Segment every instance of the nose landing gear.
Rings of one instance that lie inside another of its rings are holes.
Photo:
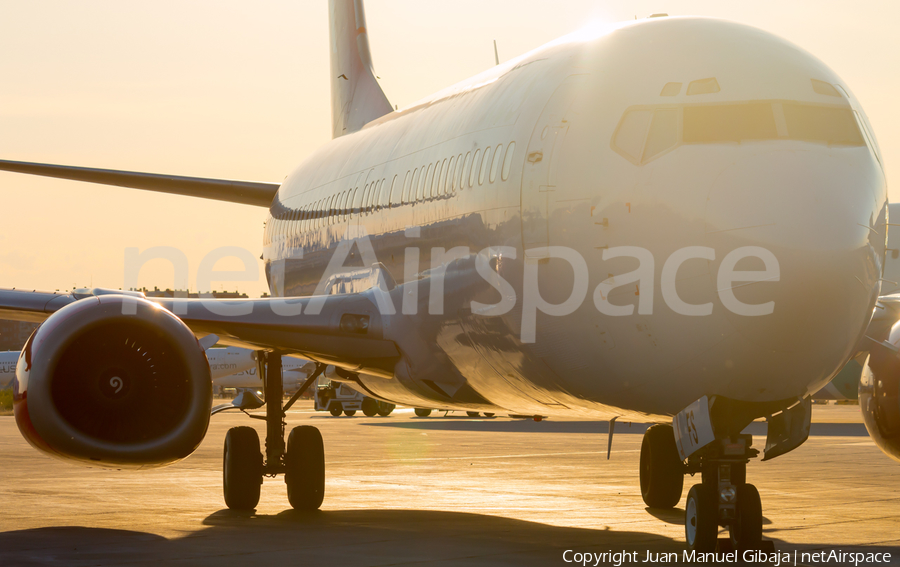
[[[323,503],[325,474],[323,441],[320,432],[313,426],[297,426],[291,431],[286,447],[284,440],[286,412],[325,370],[325,365],[317,363],[315,371],[287,403],[282,406],[283,386],[280,354],[257,351],[258,373],[265,383],[266,417],[253,415],[249,417],[266,420],[265,460],[261,452],[259,436],[255,429],[248,427],[234,427],[226,434],[223,469],[223,483],[225,502],[230,509],[249,510],[256,508],[260,498],[260,487],[265,476],[274,477],[284,473],[290,505],[299,510],[316,510]]]
[[[746,483],[746,467],[749,460],[758,456],[759,452],[751,447],[752,435],[740,435],[735,438],[723,440],[713,444],[696,457],[692,456],[688,462],[687,470],[692,474],[700,471],[702,482],[691,488],[686,505],[685,533],[689,549],[704,552],[716,551],[716,545],[738,551],[759,550],[772,546],[772,542],[762,542],[762,507],[758,490],[751,484]],[[730,537],[723,541],[718,540],[718,526],[729,528]]]
[[[762,507],[758,490],[751,484],[746,483],[746,467],[749,460],[758,456],[759,452],[751,447],[752,435],[741,435],[714,443],[695,456],[691,456],[686,464],[681,461],[676,445],[672,425],[653,425],[646,431],[641,448],[640,467],[641,492],[645,503],[652,508],[672,508],[679,502],[683,488],[683,475],[700,473],[702,481],[689,489],[685,505],[685,535],[689,550],[700,552],[760,550],[769,552],[774,550],[772,541],[762,541]],[[730,538],[718,539],[719,526],[729,528]]]

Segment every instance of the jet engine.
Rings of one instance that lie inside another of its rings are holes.
[[[900,353],[890,349],[886,346],[874,347],[870,354],[860,380],[859,389],[859,403],[868,433],[883,452],[895,460],[900,461]],[[892,327],[887,342],[894,347],[900,347],[900,322]]]
[[[54,313],[30,337],[18,361],[14,386],[14,413],[19,430],[31,445],[52,456],[102,467],[125,468],[163,466],[187,457],[197,448],[205,435],[209,424],[212,395],[209,365],[205,354],[192,332],[179,318],[142,297],[119,295],[102,295],[78,300]]]

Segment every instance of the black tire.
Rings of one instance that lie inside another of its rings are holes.
[[[466,414],[470,417],[479,417],[480,415],[480,413],[479,412],[471,411],[467,411]]]
[[[715,493],[706,486],[699,484],[693,486],[689,491],[685,508],[685,535],[688,549],[703,553],[715,551],[718,537],[718,521],[717,514],[718,510]]]
[[[396,406],[392,404],[385,402],[379,402],[378,407],[377,414],[383,417],[387,417],[392,413]]]
[[[374,417],[378,412],[378,401],[372,398],[367,397],[361,402],[362,410],[365,416],[370,417]]]
[[[227,432],[224,445],[223,468],[223,485],[225,502],[228,508],[235,510],[252,510],[258,505],[263,475],[263,458],[261,453],[258,433],[251,427],[234,427]]]
[[[285,460],[285,482],[287,486],[288,499],[292,507],[297,510],[311,511],[320,508],[324,498],[325,478],[324,446],[321,434],[318,429],[312,426],[298,426],[293,429],[288,438]]]
[[[683,464],[678,453],[672,426],[664,424],[657,424],[648,428],[644,435],[641,448],[640,461],[640,485],[643,500],[648,507],[653,508],[668,509],[677,505],[681,498],[684,482]]]
[[[419,417],[428,417],[431,415],[432,411],[431,409],[421,408],[417,408],[413,411],[415,411],[415,415]]]
[[[488,412],[484,413],[484,416],[488,418],[493,418],[495,415],[495,413],[486,413]]]
[[[356,410],[344,410],[344,415],[350,417],[354,416],[356,414]]]
[[[735,518],[730,528],[731,541],[734,548],[740,551],[755,550],[761,549],[762,537],[762,507],[760,495],[755,486],[751,484],[745,484],[737,489],[737,502]]]
[[[343,412],[343,408],[341,402],[334,402],[329,406],[329,411],[332,416],[336,417],[340,416]]]

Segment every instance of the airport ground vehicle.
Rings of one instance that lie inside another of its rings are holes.
[[[315,411],[329,411],[331,415],[336,417],[341,415],[352,416],[361,410],[365,396],[345,384],[335,382],[324,376],[320,376],[316,385],[315,396]]]
[[[394,404],[372,398],[354,389],[348,384],[339,380],[333,380],[326,372],[317,379],[315,393],[315,411],[329,411],[333,417],[337,417],[343,414],[349,417],[360,411],[367,417],[381,416],[386,417],[392,413],[395,408]]]
[[[703,478],[688,494],[685,535],[691,549],[709,550],[721,525],[729,528],[736,548],[761,546],[762,502],[747,478],[747,463],[760,454],[740,432],[756,417],[769,420],[766,460],[797,448],[808,436],[809,394],[824,385],[861,350],[869,353],[860,398],[871,436],[885,453],[900,459],[900,435],[893,426],[898,415],[897,298],[879,298],[888,227],[886,183],[877,146],[862,108],[840,77],[811,55],[770,34],[738,24],[701,18],[657,18],[569,36],[400,110],[393,109],[373,76],[360,1],[331,1],[334,140],[279,183],[251,183],[5,162],[3,169],[171,192],[269,207],[262,252],[272,297],[258,300],[149,299],[122,292],[48,294],[0,291],[0,312],[45,322],[29,343],[34,362],[17,377],[16,419],[22,432],[38,449],[91,464],[147,466],[166,464],[191,454],[207,430],[209,370],[195,336],[216,331],[224,343],[255,348],[267,400],[282,400],[282,354],[302,355],[317,365],[302,391],[331,364],[375,399],[414,406],[538,416],[589,415],[599,420],[652,419],[641,453],[641,492],[647,506],[671,509],[680,500],[685,473]],[[263,475],[284,474],[292,507],[317,509],[324,495],[323,439],[315,428],[297,427],[284,442],[284,414],[288,404],[267,404],[265,456],[254,431],[236,427],[226,436],[224,493],[229,508],[254,508]],[[70,368],[104,350],[110,337],[129,337],[119,348],[129,373],[98,365],[77,376]],[[352,256],[354,274],[328,295],[315,295],[319,283],[343,276],[330,270]],[[158,379],[169,379],[166,396],[134,395]],[[166,368],[162,378],[141,364],[148,352]]]

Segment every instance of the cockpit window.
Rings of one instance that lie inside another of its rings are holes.
[[[715,77],[701,79],[690,82],[686,94],[688,95],[711,94],[720,92],[720,87]]]
[[[861,146],[865,143],[854,116],[850,108],[827,107],[808,105],[797,103],[784,103],[783,106],[786,125],[791,139],[813,142],[822,142],[831,145]]]
[[[617,152],[637,165],[647,163],[679,144],[735,144],[773,140],[790,140],[840,146],[866,146],[865,136],[852,109],[846,105],[828,105],[790,101],[757,101],[745,103],[668,105],[632,108],[625,112],[614,134],[611,146]]]
[[[624,155],[633,161],[638,162],[642,153],[643,146],[646,136],[652,115],[652,111],[648,110],[629,110],[623,117],[615,134],[613,147],[620,153]]]
[[[676,96],[681,92],[682,82],[670,82],[665,84],[659,96],[670,97]]]
[[[774,139],[778,138],[774,115],[771,102],[728,105],[690,106],[684,108],[683,139],[685,143],[714,143]]]
[[[811,79],[813,89],[816,93],[828,96],[836,97],[840,98],[841,97],[840,93],[836,90],[834,86],[826,82],[819,80],[815,79]]]
[[[675,146],[678,142],[677,122],[678,118],[676,109],[661,109],[655,111],[645,146],[643,156],[643,161],[646,161],[668,149]]]

